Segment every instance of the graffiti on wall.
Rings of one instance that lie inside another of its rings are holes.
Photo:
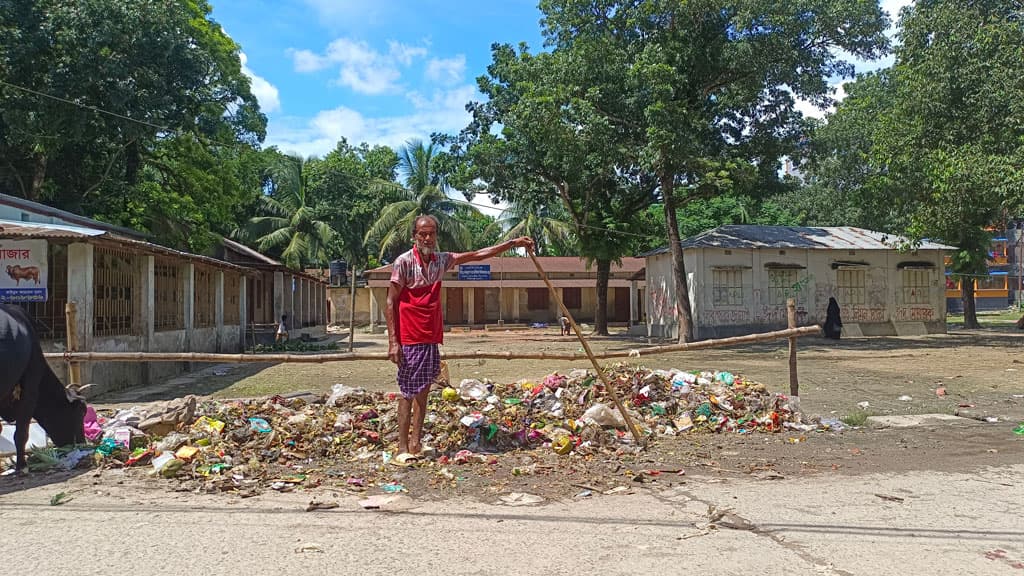
[[[738,324],[742,324],[750,322],[750,315],[748,311],[744,309],[730,309],[726,310],[720,309],[711,309],[709,310],[702,310],[699,315],[700,323],[707,326],[714,326]]]
[[[911,322],[918,321],[925,322],[935,320],[935,310],[930,307],[925,308],[921,307],[898,307],[895,312],[895,321],[907,321]]]
[[[842,310],[841,314],[844,322],[863,323],[876,323],[885,321],[885,308],[873,308],[856,306]]]

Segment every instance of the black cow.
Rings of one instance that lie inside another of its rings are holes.
[[[17,456],[16,468],[21,472],[27,465],[25,450],[29,434],[29,427],[33,416],[57,446],[85,442],[83,423],[86,407],[84,400],[64,387],[45,359],[31,318],[21,307],[10,305],[0,305],[0,402],[0,418],[16,423],[15,441]]]

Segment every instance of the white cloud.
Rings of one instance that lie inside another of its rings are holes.
[[[360,93],[373,95],[400,91],[398,82],[401,77],[400,66],[409,66],[415,58],[425,56],[427,52],[424,47],[410,46],[399,42],[391,41],[387,53],[378,52],[365,42],[346,38],[338,38],[330,43],[322,55],[306,50],[289,49],[288,53],[292,56],[296,72],[315,72],[335,65],[339,66],[338,83]]]
[[[797,98],[795,104],[795,108],[803,114],[803,116],[821,119],[835,111],[835,106],[833,105],[825,109],[820,108],[814,104],[804,99]],[[846,98],[845,82],[840,82],[830,86],[831,95],[836,104]]]
[[[250,78],[251,91],[260,104],[260,108],[263,113],[272,113],[280,110],[281,106],[278,88],[262,77],[255,74],[252,70],[247,67],[247,55],[243,52],[239,52],[242,73]]]
[[[267,145],[275,145],[283,151],[308,156],[312,155],[321,156],[333,149],[343,136],[351,143],[383,144],[398,148],[411,138],[427,140],[430,134],[436,132],[455,132],[465,127],[470,117],[464,106],[469,100],[480,97],[473,86],[465,85],[446,91],[438,91],[430,98],[409,94],[414,109],[412,113],[403,115],[371,117],[345,106],[319,112],[312,119],[294,118],[272,119],[268,131]]]
[[[452,58],[445,59],[433,58],[428,61],[425,73],[426,78],[432,81],[447,84],[454,84],[462,81],[465,72],[466,64],[466,59],[464,55],[460,54]]]

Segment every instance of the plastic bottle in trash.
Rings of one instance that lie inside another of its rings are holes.
[[[672,378],[672,382],[673,390],[684,395],[690,393],[690,384],[695,379],[692,374],[684,373],[676,373]]]

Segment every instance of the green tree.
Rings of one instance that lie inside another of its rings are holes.
[[[337,235],[329,222],[329,216],[322,207],[314,202],[309,186],[307,164],[301,157],[281,156],[268,174],[269,193],[261,197],[260,208],[262,215],[252,217],[245,226],[235,230],[235,236],[243,241],[252,243],[262,252],[278,256],[283,263],[292,269],[300,269],[306,264],[326,265],[332,256],[332,247],[336,246]]]
[[[575,243],[574,228],[569,217],[561,203],[546,201],[540,197],[523,195],[512,199],[493,226],[502,232],[498,240],[506,240],[521,236],[528,236],[534,240],[535,250],[538,255],[557,255],[575,253]]]
[[[26,198],[154,232],[162,242],[194,248],[213,239],[213,232],[226,232],[234,226],[235,208],[254,202],[260,171],[254,149],[264,138],[266,121],[242,71],[237,46],[210,17],[211,7],[205,0],[123,2],[119,0],[0,2],[0,185]]]
[[[877,57],[885,47],[886,19],[875,1],[822,0],[767,4],[759,0],[737,2],[656,0],[627,2],[608,0],[541,0],[544,34],[551,51],[571,53],[575,68],[565,88],[575,97],[586,100],[596,114],[586,126],[611,126],[625,159],[619,164],[650,172],[657,182],[674,271],[681,342],[692,338],[692,319],[676,207],[718,193],[713,181],[732,164],[755,166],[766,180],[777,170],[778,158],[790,151],[802,130],[801,118],[793,103],[796,96],[821,104],[829,103],[827,77],[850,74],[853,68],[836,55],[836,47],[860,58]]]
[[[431,215],[438,219],[438,242],[441,249],[449,251],[466,251],[474,243],[469,230],[456,216],[461,209],[475,209],[448,197],[449,187],[444,179],[433,170],[433,161],[438,153],[434,143],[426,144],[418,140],[412,140],[406,144],[399,153],[399,172],[405,186],[379,181],[371,185],[372,189],[380,193],[393,195],[396,199],[384,207],[367,232],[365,241],[379,246],[379,256],[383,259],[388,255],[395,256],[410,243],[414,219],[421,215]]]
[[[998,222],[1007,212],[1016,213],[1024,203],[1024,127],[1019,120],[1024,114],[1024,31],[1019,2],[988,0],[969,3],[929,0],[905,8],[900,19],[899,46],[887,87],[890,105],[881,113],[869,134],[873,145],[868,165],[873,176],[867,197],[883,196],[906,214],[908,232],[914,238],[931,237],[959,247],[952,257],[952,272],[962,276],[965,327],[977,327],[973,275],[986,274],[990,236],[984,229]],[[850,114],[842,106],[835,116]]]

